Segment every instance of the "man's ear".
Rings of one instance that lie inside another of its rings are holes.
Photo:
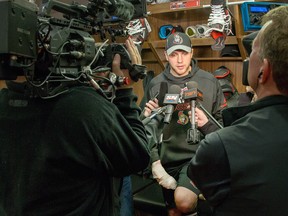
[[[168,55],[166,51],[164,51],[164,54],[167,61],[168,61]]]
[[[258,75],[259,82],[261,83],[265,83],[270,76],[272,76],[271,66],[270,63],[267,58],[264,58],[263,61],[263,65],[261,69],[261,74]]]

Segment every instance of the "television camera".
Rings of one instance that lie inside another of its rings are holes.
[[[95,88],[103,92],[101,87],[94,77],[100,72],[111,71],[111,64],[115,54],[119,53],[121,57],[121,68],[129,69],[130,77],[135,81],[145,78],[146,72],[146,67],[141,65],[132,65],[129,54],[126,49],[124,44],[113,41],[109,45],[108,40],[104,41],[96,41],[94,36],[99,34],[103,40],[108,32],[112,39],[116,36],[128,36],[122,26],[117,29],[117,25],[120,26],[134,19],[146,16],[146,0],[88,0],[87,6],[74,2],[69,4],[54,0],[51,0],[44,4],[40,12],[38,6],[34,2],[19,0],[0,0],[0,7],[1,17],[0,24],[2,28],[0,35],[0,79],[5,80],[14,80],[19,76],[25,76],[32,90],[34,96],[39,96],[43,98],[50,98],[66,91],[68,86],[80,83],[88,85],[92,83]],[[125,85],[123,77],[108,76],[112,78],[102,78],[115,90],[115,86]],[[52,9],[64,16],[60,18],[51,16]]]

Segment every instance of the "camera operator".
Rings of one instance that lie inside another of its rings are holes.
[[[121,178],[144,169],[149,164],[149,152],[147,148],[147,140],[144,126],[139,119],[140,109],[136,104],[137,98],[133,91],[133,81],[128,85],[116,89],[116,98],[111,103],[89,86],[79,85],[71,87],[67,92],[49,99],[43,99],[39,97],[30,97],[26,83],[7,82],[7,88],[3,88],[0,92],[0,143],[1,147],[0,156],[1,168],[0,172],[1,210],[7,215],[85,215],[102,216],[119,215],[119,209],[115,209],[118,196],[114,196],[114,191],[121,189],[115,187]],[[141,64],[141,58],[135,46],[130,40],[126,40],[126,46],[131,58],[132,64]],[[120,76],[129,76],[128,70],[120,69],[120,55],[116,54],[113,60],[112,72]]]

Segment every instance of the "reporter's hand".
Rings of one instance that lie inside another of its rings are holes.
[[[159,160],[152,163],[152,170],[153,178],[155,178],[159,184],[160,185],[165,188],[167,189],[171,189],[175,190],[177,186],[177,181],[171,176],[167,173],[161,164],[160,160]]]
[[[131,38],[128,38],[125,42],[126,48],[128,52],[130,55],[132,66],[133,64],[137,64],[141,65],[142,63],[142,59],[138,49]]]
[[[112,72],[116,74],[117,76],[126,77],[129,79],[129,84],[119,87],[118,89],[128,88],[132,88],[134,83],[129,74],[129,73],[128,69],[120,69],[121,60],[121,56],[119,54],[115,54],[112,64]],[[142,64],[142,60],[139,52],[136,46],[133,42],[131,38],[128,38],[125,42],[126,48],[130,56],[132,65],[133,64]]]
[[[196,122],[198,127],[200,128],[202,127],[209,121],[207,117],[204,112],[205,111],[203,111],[200,109],[196,107],[195,112],[195,122]],[[192,115],[191,111],[188,112],[188,113],[190,121],[191,121]]]
[[[119,86],[118,89],[131,88],[132,88],[133,82],[130,77],[128,69],[120,69],[121,57],[119,54],[115,54],[112,64],[112,72],[116,75],[120,77],[124,77],[129,79],[128,84],[124,85],[123,84],[120,88]]]
[[[197,124],[199,128],[203,127],[208,121],[208,119],[204,112],[205,111],[203,111],[200,109],[196,107],[195,112],[195,116]]]
[[[152,111],[155,109],[159,108],[158,99],[156,98],[153,100],[149,100],[145,105],[144,111],[143,114],[145,117],[149,117],[150,116]]]

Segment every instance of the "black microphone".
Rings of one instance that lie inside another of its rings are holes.
[[[186,94],[190,94],[190,96],[196,98],[195,100],[196,100],[201,110],[216,124],[219,129],[223,128],[223,127],[210,113],[206,110],[198,99],[201,99],[199,100],[203,101],[203,94],[198,88],[198,83],[194,81],[191,81],[187,83],[188,90],[191,89],[190,91],[186,91],[189,92]],[[195,93],[190,93],[193,92]],[[197,98],[196,96],[197,94]]]
[[[198,129],[197,128],[196,120],[195,120],[196,100],[198,99],[203,100],[203,93],[197,89],[198,85],[196,82],[192,81],[191,81],[187,83],[187,86],[188,90],[184,91],[182,96],[184,100],[185,101],[189,101],[191,106],[191,127],[187,132],[187,137],[186,139],[188,144],[197,144],[200,140],[200,133]]]
[[[166,105],[165,115],[164,119],[164,123],[169,124],[171,120],[174,109],[174,106],[179,103],[180,98],[181,88],[179,86],[175,85],[171,85],[169,89],[167,94],[165,96],[163,103],[164,104]]]
[[[201,92],[198,88],[198,83],[194,81],[191,81],[186,84],[188,89],[189,90],[184,91],[183,94],[183,99],[186,100],[195,100],[199,99],[199,100],[203,101],[203,95],[202,90]]]
[[[161,107],[164,106],[163,101],[164,103],[165,96],[168,92],[168,83],[166,82],[161,82],[160,85],[159,93],[157,97],[158,101],[158,105]]]

